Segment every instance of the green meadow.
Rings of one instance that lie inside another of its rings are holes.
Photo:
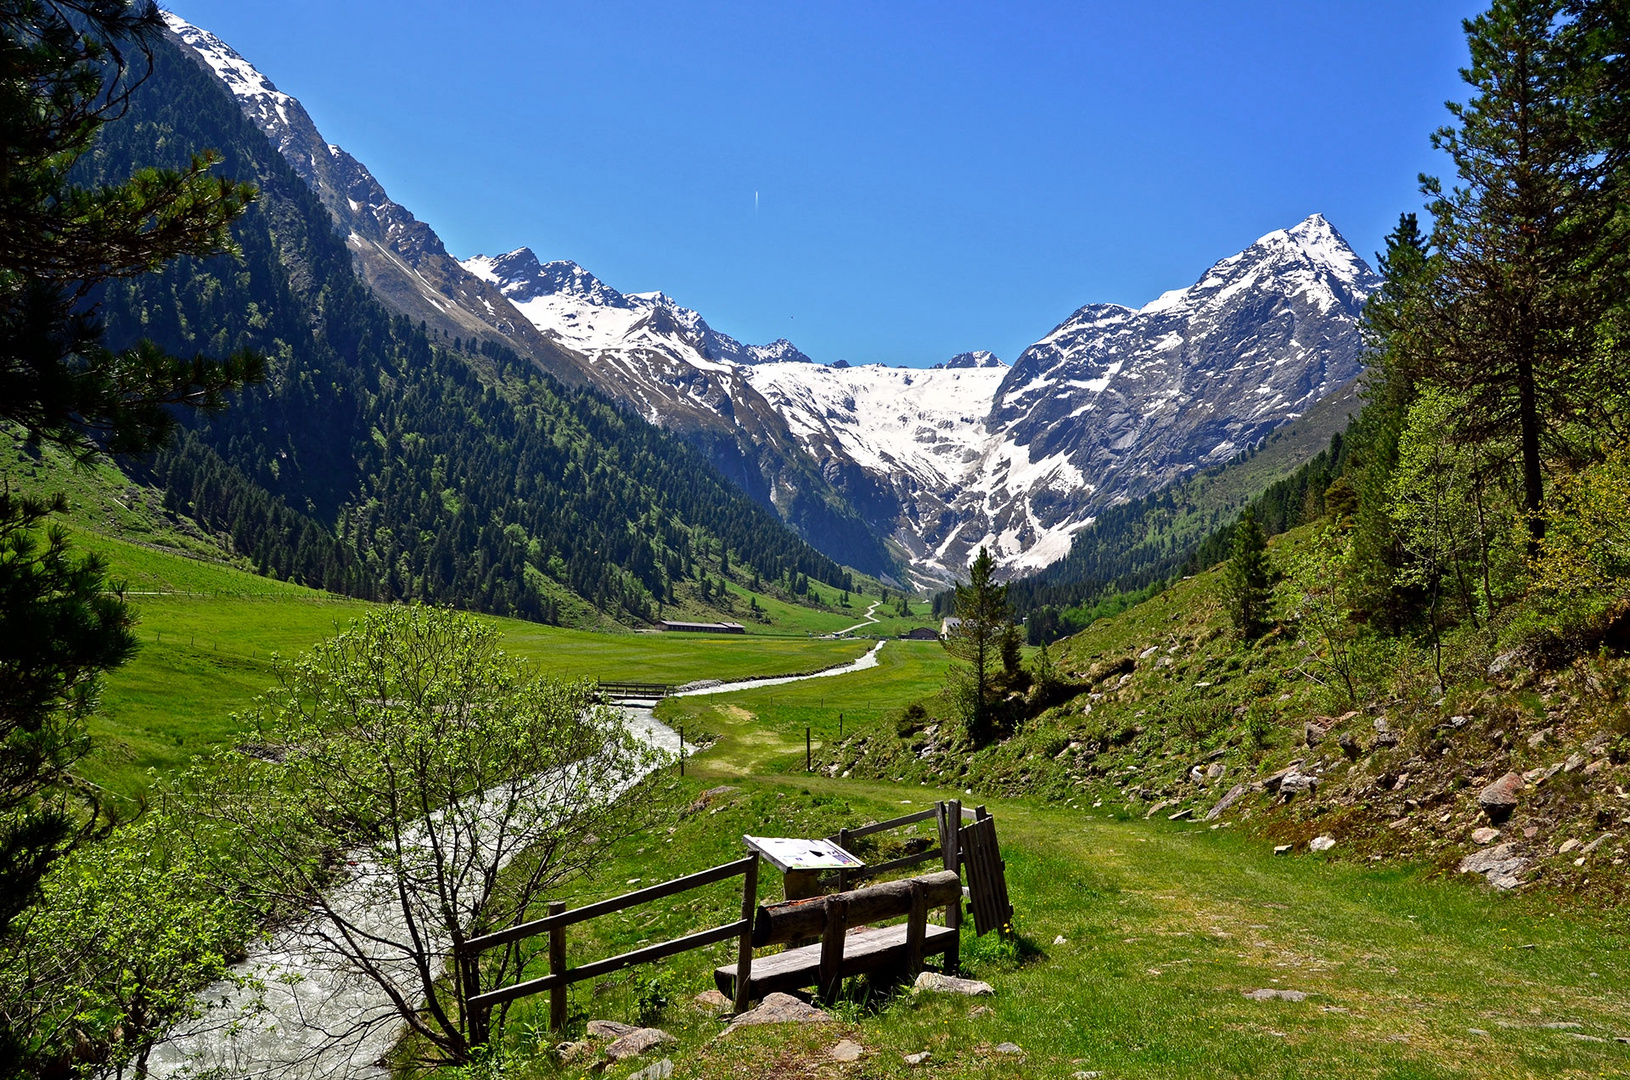
[[[1186,1078],[1355,1078],[1604,1077],[1629,1075],[1630,971],[1624,916],[1558,905],[1544,896],[1500,895],[1428,867],[1273,854],[1267,841],[1204,825],[1121,819],[1099,810],[1065,808],[1036,799],[986,800],[980,794],[804,773],[805,729],[817,751],[832,738],[893,725],[902,707],[942,686],[947,658],[937,643],[886,642],[876,667],[859,673],[664,702],[657,714],[706,746],[666,783],[676,808],[670,827],[621,842],[560,898],[582,903],[737,857],[742,833],[817,836],[954,797],[987,802],[997,818],[1019,935],[1012,943],[964,930],[963,973],[991,982],[996,996],[975,1001],[852,982],[830,1025],[745,1030],[720,1040],[720,1020],[690,1004],[730,949],[722,945],[576,987],[569,1038],[591,1017],[658,1023],[681,1041],[664,1049],[679,1077],[840,1075],[828,1052],[841,1037],[860,1042],[867,1054],[840,1074],[856,1076]],[[245,737],[232,715],[276,679],[275,663],[344,628],[368,606],[138,544],[79,531],[76,542],[102,552],[129,587],[143,647],[134,662],[110,676],[83,776],[125,799],[139,800],[149,775]],[[813,671],[859,657],[873,642],[809,637],[599,634],[500,620],[506,648],[565,676],[674,682]],[[728,921],[740,900],[728,884],[573,928],[573,963]],[[517,1077],[586,1077],[588,1059],[560,1060],[541,998],[517,1005],[506,1034]],[[617,1080],[651,1061],[614,1064],[602,1074]],[[1261,989],[1294,991],[1300,1000],[1246,998]],[[779,883],[766,878],[760,896],[773,899]],[[904,1055],[927,1052],[925,1065],[908,1066]]]

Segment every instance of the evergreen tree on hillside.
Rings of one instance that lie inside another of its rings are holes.
[[[1619,348],[1606,335],[1610,316],[1621,300],[1611,270],[1622,258],[1628,223],[1618,202],[1627,147],[1602,142],[1590,111],[1599,102],[1600,68],[1625,50],[1579,30],[1566,0],[1497,0],[1487,13],[1465,23],[1472,64],[1461,73],[1474,92],[1468,102],[1449,104],[1456,124],[1436,132],[1432,143],[1453,158],[1459,183],[1450,189],[1431,176],[1421,181],[1433,219],[1431,273],[1425,302],[1412,307],[1412,332],[1397,339],[1396,350],[1417,378],[1428,378],[1463,396],[1454,437],[1487,447],[1509,447],[1501,463],[1513,473],[1527,520],[1531,555],[1545,533],[1545,457],[1573,460],[1591,453],[1589,433],[1614,421],[1602,411],[1622,403],[1605,353]]]
[[[175,425],[174,405],[219,409],[228,390],[258,374],[259,362],[247,353],[223,362],[172,357],[146,340],[106,348],[94,301],[98,286],[155,269],[181,255],[205,256],[231,249],[228,228],[255,196],[251,187],[210,176],[214,155],[190,153],[178,169],[136,169],[103,184],[81,186],[72,173],[107,124],[120,119],[149,69],[150,50],[163,24],[153,6],[88,0],[0,0],[0,365],[0,423],[29,443],[50,442],[85,460],[103,450],[145,451],[162,442]],[[135,650],[130,614],[97,557],[75,558],[60,530],[40,528],[65,502],[0,496],[0,931],[32,901],[48,866],[95,827],[97,806],[66,784],[69,769],[89,749],[83,723],[96,704],[103,673],[128,660]]]
[[[992,699],[996,675],[1002,668],[1006,651],[1017,651],[1012,616],[1007,600],[1007,587],[994,581],[994,561],[983,545],[970,565],[968,582],[956,584],[954,595],[955,622],[942,639],[944,648],[963,665],[953,665],[952,693],[971,739],[977,744],[987,743],[994,734]]]
[[[1271,598],[1270,569],[1266,554],[1266,538],[1251,509],[1246,508],[1234,530],[1232,552],[1224,572],[1225,597],[1231,624],[1244,639],[1253,640],[1265,630]]]

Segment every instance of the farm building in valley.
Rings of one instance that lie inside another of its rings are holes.
[[[735,622],[710,623],[663,620],[656,625],[660,631],[724,634],[745,634],[745,625]]]

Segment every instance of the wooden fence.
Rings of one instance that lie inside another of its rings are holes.
[[[550,902],[546,917],[465,941],[461,951],[461,971],[484,951],[545,933],[549,934],[549,975],[471,996],[467,1002],[471,1010],[485,1015],[497,1005],[535,993],[549,991],[551,1029],[559,1031],[565,1024],[568,988],[572,984],[643,963],[655,961],[734,938],[739,940],[736,1011],[745,1011],[752,958],[752,926],[757,903],[758,855],[743,859],[568,911],[564,902]],[[741,918],[735,922],[571,968],[566,965],[566,928],[571,925],[736,877],[743,877]]]
[[[753,959],[759,856],[752,856],[571,910],[562,902],[550,902],[547,916],[465,941],[455,959],[469,986],[478,990],[479,955],[487,950],[548,933],[549,975],[469,996],[468,1005],[484,1030],[491,1008],[534,993],[549,991],[551,1027],[559,1031],[566,1021],[567,991],[571,984],[736,938],[738,942],[734,1007],[738,1013],[747,1009]],[[1009,927],[1013,916],[1005,881],[1005,867],[997,848],[994,820],[984,806],[966,810],[956,799],[917,812],[839,832],[829,839],[847,851],[857,839],[931,820],[936,822],[939,845],[915,854],[836,874],[837,891],[844,892],[865,881],[934,861],[959,876],[965,867],[977,934]],[[574,967],[566,966],[566,927],[722,881],[743,876],[741,918],[731,923]],[[945,951],[946,971],[955,971],[959,965],[958,939],[963,906],[959,899],[946,907],[946,925],[952,935]]]

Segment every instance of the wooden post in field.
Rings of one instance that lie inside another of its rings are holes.
[[[685,759],[684,730],[681,724],[678,730],[679,740],[679,774],[682,778],[685,773]]]
[[[549,930],[549,962],[550,974],[563,978],[566,971],[566,946],[565,927],[556,925]],[[568,991],[568,985],[563,980],[550,989],[550,1018],[551,1030],[558,1032],[563,1030],[566,1019]],[[553,916],[563,913],[567,906],[564,902],[554,901],[547,905],[547,914]]]
[[[943,868],[961,874],[960,834],[962,813],[960,799],[942,803],[942,839]],[[958,933],[946,954],[943,961],[946,973],[953,974],[960,968],[959,940],[963,903],[960,891],[953,903],[947,906],[945,912],[945,926]]]
[[[806,772],[812,771],[812,752],[811,731],[810,727],[806,724]]]
[[[913,979],[922,970],[923,954],[926,935],[927,901],[926,889],[920,880],[912,879],[910,887],[910,908],[907,927],[908,961],[908,973]]]
[[[747,1011],[750,1003],[750,983],[753,952],[753,922],[757,907],[757,876],[759,860],[755,851],[752,862],[747,868],[744,875],[742,916],[745,926],[739,940],[735,992],[733,1007],[736,1015]]]
[[[846,826],[840,828],[837,842],[838,846],[848,853],[849,849],[849,830]],[[848,889],[848,874],[846,869],[840,867],[838,871],[837,886],[837,891],[842,892]]]
[[[835,1001],[842,982],[842,964],[847,926],[847,903],[841,893],[826,900],[826,922],[821,941],[819,976],[819,993],[822,1000],[829,1003]]]

